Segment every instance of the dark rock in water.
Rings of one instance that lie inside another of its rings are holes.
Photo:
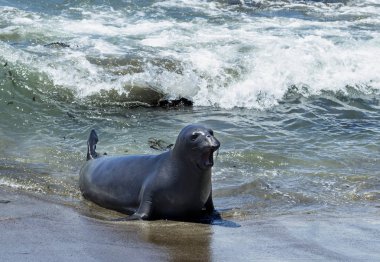
[[[75,115],[69,112],[67,112],[67,115],[71,118],[75,118]]]
[[[52,42],[54,43],[45,44],[44,47],[48,47],[59,48],[68,48],[71,46],[68,44],[66,44],[62,42]]]
[[[128,99],[128,100],[137,102],[141,102],[145,103],[149,105],[155,105],[163,96],[163,94],[157,90],[153,88],[141,87],[135,86],[129,90]]]
[[[188,99],[184,98],[174,99],[165,99],[166,94],[165,94],[153,87],[142,86],[138,86],[125,86],[124,88],[126,92],[120,92],[120,90],[113,89],[109,90],[101,90],[97,93],[88,97],[91,103],[95,103],[99,106],[121,106],[130,108],[143,107],[153,107],[172,108],[188,106],[192,106],[193,102]]]
[[[156,150],[165,151],[171,149],[171,148],[173,145],[174,144],[169,144],[166,142],[160,139],[154,138],[150,138],[148,139],[148,143],[150,147],[151,148]]]
[[[158,101],[158,106],[161,107],[165,108],[180,107],[189,106],[193,106],[193,102],[192,101],[185,98],[178,98],[180,99],[169,100],[163,99]]]
[[[9,200],[0,200],[0,204],[6,204],[12,202]]]
[[[5,68],[8,64],[7,61],[4,65]]]

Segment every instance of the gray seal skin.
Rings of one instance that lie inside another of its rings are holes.
[[[98,139],[96,132],[92,129],[88,143],[87,161],[80,172],[80,188],[84,197],[103,207],[119,211],[131,215],[123,220],[133,220],[140,219],[144,220],[165,219],[211,223],[216,219],[221,219],[220,215],[214,208],[212,197],[211,170],[214,163],[212,154],[220,147],[220,143],[214,136],[212,130],[199,125],[189,125],[182,129],[172,150],[156,155],[107,156],[99,158],[95,150]]]

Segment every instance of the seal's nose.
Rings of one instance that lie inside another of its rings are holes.
[[[216,150],[220,147],[220,143],[216,138],[211,135],[207,135],[207,136],[211,149],[215,151]]]

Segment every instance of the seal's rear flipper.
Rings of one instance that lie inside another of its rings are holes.
[[[98,157],[98,155],[95,150],[96,149],[96,145],[98,141],[98,137],[94,129],[92,129],[89,138],[87,142],[87,160],[89,160],[94,159]]]

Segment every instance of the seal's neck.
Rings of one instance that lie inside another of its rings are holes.
[[[211,167],[207,169],[202,169],[197,166],[196,162],[191,160],[191,159],[188,155],[184,155],[180,153],[175,151],[175,149],[174,149],[168,153],[170,153],[171,162],[173,163],[173,167],[177,169],[179,174],[184,174],[188,177],[202,177],[202,179],[211,179]]]

